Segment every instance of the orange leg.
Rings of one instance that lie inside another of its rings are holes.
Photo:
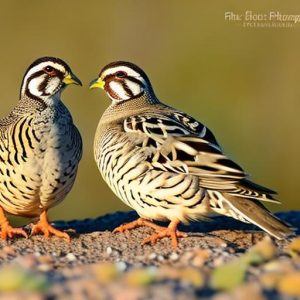
[[[5,215],[4,212],[3,208],[0,205],[0,220],[1,234],[1,238],[6,241],[7,237],[11,238],[15,235],[21,235],[25,237],[26,238],[28,238],[28,236],[26,232],[22,229],[20,228],[14,228],[10,225],[8,220]]]
[[[125,232],[125,231],[140,227],[144,226],[149,227],[155,230],[155,231],[159,231],[163,229],[164,227],[157,225],[152,222],[149,221],[142,218],[138,218],[138,219],[129,223],[121,225],[117,227],[113,230],[113,233],[120,232]]]
[[[58,230],[49,224],[46,211],[43,211],[40,216],[40,219],[36,225],[35,223],[32,227],[31,234],[33,235],[37,233],[42,232],[45,236],[47,239],[51,233],[52,234],[58,237],[66,239],[69,243],[70,241],[70,236],[66,233]]]
[[[133,229],[138,227],[145,226],[149,227],[155,230],[157,232],[156,233],[147,238],[143,241],[142,245],[149,243],[154,244],[158,241],[157,240],[161,239],[165,237],[171,237],[172,242],[172,246],[175,250],[177,248],[178,244],[177,238],[180,237],[187,237],[187,234],[183,232],[177,231],[177,227],[180,222],[176,220],[171,221],[171,222],[167,228],[157,225],[149,221],[140,218],[136,220],[127,224],[121,225],[113,230],[114,234],[116,232],[122,232]]]
[[[171,239],[171,241],[172,247],[175,251],[178,246],[178,242],[177,238],[180,237],[186,237],[188,236],[186,233],[178,231],[177,229],[177,225],[181,222],[177,220],[173,220],[169,225],[167,228],[163,228],[144,240],[142,244],[145,245],[143,244],[151,243],[152,245],[156,243],[159,239],[161,239],[165,237],[170,237]]]

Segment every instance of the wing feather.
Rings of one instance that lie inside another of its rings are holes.
[[[169,116],[163,115],[144,114],[144,115],[132,116],[124,120],[124,130],[129,133],[144,135],[143,143],[140,146],[152,148],[152,151],[148,161],[156,168],[167,171],[167,170],[178,173],[184,173],[199,176],[201,185],[205,187],[206,181],[215,182],[215,188],[220,181],[235,182],[246,177],[246,175],[241,167],[225,156],[222,151],[211,132],[202,124],[182,113],[177,112]]]
[[[247,179],[247,175],[241,167],[223,154],[222,150],[211,131],[201,123],[183,113],[175,111],[169,114],[147,114],[131,116],[124,120],[124,129],[132,138],[137,147],[141,147],[147,149],[148,156],[147,161],[154,169],[167,172],[196,176],[199,178],[199,186],[206,189],[219,191],[238,196],[247,199],[274,202],[280,202],[273,198],[274,191],[256,184]]]

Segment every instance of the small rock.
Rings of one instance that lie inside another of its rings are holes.
[[[148,259],[151,260],[155,260],[157,258],[157,254],[153,252],[154,253],[149,254]]]
[[[72,253],[68,253],[66,256],[67,260],[72,261],[76,261],[77,260],[76,256]]]
[[[126,262],[122,261],[120,261],[116,263],[116,267],[120,272],[124,272],[126,270],[127,266]]]
[[[170,256],[169,257],[170,260],[173,261],[177,261],[179,259],[179,255],[175,252],[172,252]]]
[[[166,259],[161,255],[160,255],[157,257],[158,261],[164,261]]]
[[[53,267],[47,264],[41,264],[37,266],[37,269],[42,272],[48,272],[52,270],[53,268]]]

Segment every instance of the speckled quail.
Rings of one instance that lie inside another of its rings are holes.
[[[79,162],[82,154],[82,142],[80,134],[73,122],[71,114],[61,100],[61,93],[68,84],[81,84],[80,80],[73,74],[69,66],[59,58],[49,57],[43,57],[33,62],[26,71],[22,82],[19,101],[12,111],[5,117],[0,120],[0,215],[1,237],[5,239],[17,234],[28,237],[24,229],[12,227],[5,216],[4,212],[19,216],[31,217],[40,216],[39,220],[32,228],[32,234],[42,231],[47,237],[50,233],[69,240],[69,235],[56,229],[48,223],[47,210],[62,201],[71,189],[75,179]]]
[[[247,223],[253,223],[276,238],[281,239],[293,231],[289,226],[274,216],[263,206],[261,202],[279,202],[272,197],[273,191],[254,183],[249,180],[241,167],[225,156],[211,131],[201,123],[185,113],[164,104],[156,97],[147,75],[137,66],[128,62],[114,62],[104,67],[101,71],[98,78],[91,83],[90,88],[102,88],[113,101],[104,113],[98,125],[94,143],[94,155],[99,169],[104,179],[116,195],[126,204],[135,210],[141,218],[128,224],[119,226],[115,231],[120,232],[140,226],[149,226],[157,232],[145,239],[144,243],[153,243],[166,236],[171,237],[173,248],[177,247],[177,237],[183,237],[187,234],[177,231],[177,225],[182,222],[205,219],[209,213],[217,213],[231,217]],[[169,227],[165,228],[154,224],[149,220],[170,221]]]

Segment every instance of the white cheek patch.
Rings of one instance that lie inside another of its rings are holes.
[[[41,83],[45,80],[45,76],[41,76],[36,78],[31,79],[28,85],[29,92],[33,95],[36,96],[40,96],[42,95],[42,91],[39,91],[39,87]]]
[[[112,99],[119,100],[128,100],[130,98],[127,94],[123,87],[122,83],[117,82],[113,81],[112,80],[109,84],[111,90],[116,94],[119,99],[116,99],[113,95],[109,95]]]
[[[56,91],[60,84],[60,79],[56,77],[54,77],[49,80],[47,85],[45,91],[47,94],[52,94]]]
[[[29,92],[33,95],[39,97],[43,96],[45,93],[49,95],[51,95],[55,93],[58,88],[60,84],[60,79],[56,77],[52,78],[48,81],[46,86],[44,90],[40,90],[40,86],[46,79],[46,75],[42,76],[40,76],[36,78],[31,79],[28,85]]]
[[[125,80],[125,82],[127,86],[131,91],[133,95],[134,96],[135,96],[139,95],[142,91],[142,87],[138,84],[134,82],[129,80]]]

